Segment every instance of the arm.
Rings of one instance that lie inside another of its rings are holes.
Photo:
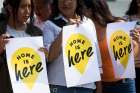
[[[7,36],[4,34],[0,36],[0,55],[4,52],[5,44],[8,43],[8,40],[6,40]]]
[[[60,32],[60,33],[56,39],[55,40],[50,47],[49,51],[48,60],[50,62],[57,58],[59,55],[61,50],[62,40],[62,32]]]
[[[134,58],[135,58],[139,55],[140,55],[139,53],[140,49],[140,43],[136,42],[138,41],[132,40],[133,47],[134,53]]]
[[[59,55],[61,50],[62,44],[62,31],[61,31],[58,36],[55,40],[51,45],[49,49],[48,61],[50,62],[57,58]],[[71,19],[67,19],[69,20],[68,25],[75,24],[77,24],[77,27],[80,23],[80,18],[78,15],[75,19],[69,18]],[[60,30],[60,28],[57,27],[55,28]]]
[[[139,61],[140,59],[140,33],[134,29],[135,30],[131,30],[130,33],[131,38],[132,36],[132,42],[134,53],[135,65],[136,67],[140,67],[138,59]]]
[[[133,30],[130,32],[131,38],[132,36],[132,41],[134,53],[134,55],[135,59],[138,55],[140,55],[139,53],[140,49],[140,36],[138,31]]]
[[[102,85],[101,81],[99,81],[95,83],[96,85],[96,93],[102,93]]]

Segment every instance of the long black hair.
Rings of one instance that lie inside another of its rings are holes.
[[[138,13],[138,7],[137,0],[132,0],[130,4],[129,8],[126,13],[126,15],[134,15]]]
[[[109,23],[114,22],[119,19],[121,18],[115,17],[114,17],[110,11],[108,6],[105,0],[82,0],[84,1],[84,5],[85,5],[87,9],[91,9],[92,15],[92,19],[98,23],[103,26],[106,26],[108,22]]]
[[[12,11],[14,22],[16,19],[18,11],[21,1],[22,0],[5,0],[3,4],[3,9],[1,14],[0,15],[0,34],[4,34],[6,31],[7,26],[10,14],[8,10],[8,6],[9,4],[12,8]],[[27,33],[32,36],[38,36],[42,35],[42,31],[38,28],[34,26],[33,21],[33,13],[34,15],[33,11],[34,13],[33,8],[33,1],[31,0],[31,10],[30,21],[27,25],[27,27],[25,31]],[[16,26],[15,27],[16,29]]]
[[[82,20],[84,15],[83,10],[83,0],[77,0],[77,4],[76,11],[75,11],[78,16],[80,16],[80,17]],[[58,0],[53,0],[52,7],[52,14],[51,18],[57,17],[60,13],[58,6]]]
[[[17,15],[18,11],[21,1],[22,0],[4,0],[3,5],[1,16],[1,17],[7,21],[8,21],[10,14],[8,8],[9,5],[12,9],[12,14],[14,21],[17,19]],[[33,0],[31,0],[31,12],[30,19],[30,23],[34,23],[33,22],[34,11]]]

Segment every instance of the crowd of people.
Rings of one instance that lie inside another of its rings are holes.
[[[13,93],[12,86],[6,61],[5,46],[8,42],[7,38],[14,37],[12,38],[21,37],[43,36],[44,47],[41,51],[48,55],[46,55],[47,60],[46,61],[48,72],[48,79],[51,93],[140,93],[140,89],[138,88],[140,81],[139,76],[140,78],[140,32],[135,29],[129,34],[132,38],[133,47],[136,71],[136,79],[130,78],[123,78],[125,79],[116,78],[114,74],[112,62],[111,57],[109,53],[107,42],[106,32],[107,24],[110,23],[120,22],[137,21],[137,24],[140,20],[140,0],[132,0],[129,8],[124,17],[117,17],[113,16],[105,0],[4,0],[3,5],[2,12],[0,15],[0,93]],[[101,58],[102,67],[102,71],[100,73],[102,78],[101,81],[73,87],[69,88],[66,87],[66,83],[64,69],[62,49],[62,30],[63,26],[74,24],[79,24],[86,21],[91,19],[96,29],[97,39],[96,45],[99,49],[98,52]]]

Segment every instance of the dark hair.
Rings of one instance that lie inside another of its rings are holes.
[[[110,11],[108,6],[105,0],[84,0],[84,3],[87,8],[92,10],[92,16],[93,20],[94,20],[98,23],[103,26],[106,26],[108,22],[109,23],[114,22],[119,19],[121,18],[115,17],[114,17]]]
[[[52,0],[39,0],[37,1],[41,1],[41,3],[45,5],[53,3],[52,2]],[[37,0],[32,0],[36,3]]]
[[[138,5],[136,0],[132,0],[130,4],[129,8],[126,13],[126,15],[134,15],[138,13]]]
[[[22,0],[4,0],[3,5],[3,9],[1,10],[3,10],[2,14],[5,15],[5,19],[8,21],[10,15],[7,7],[8,5],[12,7],[12,12],[13,16],[12,14],[14,20],[16,20],[18,11],[21,1]],[[33,0],[31,0],[31,9],[30,22],[31,24],[33,21],[34,11]]]
[[[60,12],[58,6],[58,0],[53,0],[52,7],[52,14],[51,18],[53,18],[58,16]],[[79,17],[80,16],[81,19],[83,19],[83,14],[84,16],[83,11],[83,1],[81,0],[77,0],[77,4],[76,13]]]

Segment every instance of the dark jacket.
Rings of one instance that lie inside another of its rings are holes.
[[[0,93],[13,93],[13,92],[10,79],[8,68],[6,60],[6,56],[5,52],[2,54],[0,54]],[[27,26],[26,33],[27,33],[32,36],[42,36],[42,31],[38,28],[32,25],[33,24],[28,24]],[[6,33],[7,22],[3,20],[1,20],[0,23],[0,35],[4,34],[5,33]]]

